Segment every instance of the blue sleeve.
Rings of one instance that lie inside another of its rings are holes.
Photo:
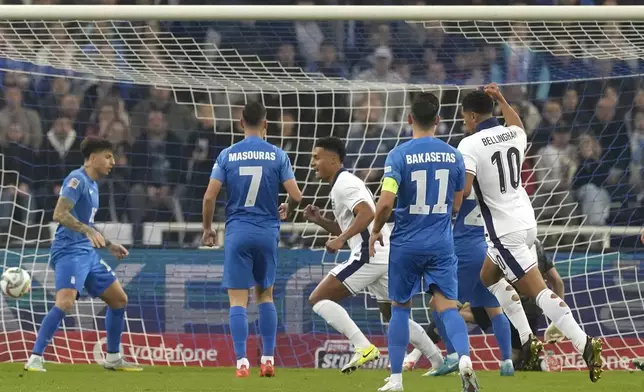
[[[386,158],[384,170],[384,177],[394,179],[399,186],[401,184],[403,168],[403,162],[400,155],[399,150],[395,149],[390,151]]]
[[[461,154],[457,151],[456,157],[457,157],[456,186],[456,191],[458,192],[463,190],[465,185],[466,173],[464,162],[464,160]]]
[[[222,151],[219,155],[214,165],[213,166],[210,178],[218,180],[223,183],[227,182],[226,181],[226,170],[225,172],[226,151]]]
[[[280,158],[280,182],[283,183],[291,179],[295,178],[291,163],[288,156],[284,151],[280,150],[281,157]]]
[[[70,200],[75,204],[77,203],[83,193],[85,185],[84,179],[81,176],[78,175],[74,176],[70,176],[66,178],[61,188],[60,192],[60,196],[64,197]]]

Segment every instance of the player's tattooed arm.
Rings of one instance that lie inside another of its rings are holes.
[[[81,222],[72,215],[71,211],[74,206],[74,202],[63,196],[59,196],[53,215],[54,222],[55,221],[69,229],[86,235],[94,248],[101,248],[106,246],[106,242],[102,234],[90,226]]]
[[[72,215],[71,211],[74,206],[74,202],[71,200],[63,196],[59,196],[53,215],[53,220],[66,227],[74,231],[88,235],[93,229],[89,226],[81,222]]]

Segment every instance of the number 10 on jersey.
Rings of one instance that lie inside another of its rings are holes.
[[[449,178],[449,169],[440,169],[435,171],[435,180],[438,181],[438,195],[436,203],[432,206],[426,204],[427,192],[428,185],[427,182],[427,170],[418,170],[411,173],[411,180],[416,183],[416,199],[415,204],[410,205],[410,214],[420,215],[439,214],[443,214],[447,213],[448,207],[446,203],[447,193],[447,189]]]

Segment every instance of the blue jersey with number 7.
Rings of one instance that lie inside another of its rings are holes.
[[[424,137],[411,140],[393,149],[387,157],[384,176],[391,178],[398,184],[397,205],[394,212],[395,224],[390,240],[392,247],[405,247],[407,252],[423,255],[449,255],[454,253],[451,218],[455,192],[463,190],[465,179],[465,170],[462,156],[459,151],[439,139],[432,137]]]
[[[279,228],[279,212],[278,214],[280,184],[295,177],[288,156],[284,151],[260,138],[251,135],[243,140],[223,150],[218,157],[212,169],[211,178],[218,180],[225,184],[227,192],[226,215],[226,231],[233,230]]]

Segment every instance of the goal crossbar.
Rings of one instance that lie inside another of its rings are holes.
[[[222,20],[393,20],[420,21],[457,21],[461,20],[516,21],[611,21],[644,20],[644,6],[403,6],[306,6],[200,5],[196,6],[182,5],[164,5],[160,6],[146,5],[0,5],[0,14],[4,20],[124,20],[132,21],[151,20],[182,20],[199,21]]]

